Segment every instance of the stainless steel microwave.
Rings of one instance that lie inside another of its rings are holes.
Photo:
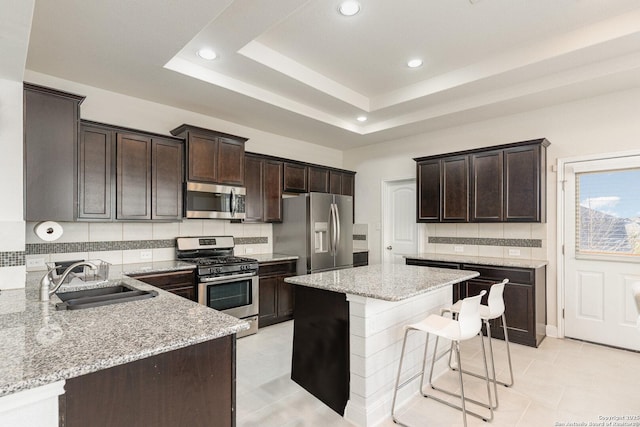
[[[246,215],[245,204],[246,189],[242,187],[227,186],[193,182],[187,182],[185,193],[185,216],[188,218],[232,219],[244,219]]]

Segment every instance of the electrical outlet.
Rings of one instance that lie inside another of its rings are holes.
[[[254,251],[254,249],[250,247],[246,247],[245,250],[245,254],[252,254]]]
[[[520,249],[509,249],[508,252],[509,256],[520,256],[521,252]]]
[[[454,252],[456,252],[460,253],[464,252],[464,246],[456,245],[454,247]]]
[[[28,258],[26,261],[26,267],[29,268],[44,268],[45,266],[45,262],[44,258]]]
[[[142,250],[140,253],[140,259],[143,260],[151,260],[152,258],[152,251],[150,250]]]

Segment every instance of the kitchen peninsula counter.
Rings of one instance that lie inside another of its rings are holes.
[[[0,399],[5,396],[53,384],[64,385],[64,381],[138,361],[151,357],[230,336],[248,328],[247,323],[141,282],[118,274],[105,285],[123,282],[139,289],[155,289],[159,295],[154,298],[72,311],[56,311],[55,304],[60,301],[54,294],[49,302],[39,302],[39,282],[44,272],[27,273],[27,280],[25,289],[8,290],[0,292]]]
[[[375,265],[337,270],[287,278],[285,281],[295,285],[294,335],[292,369],[292,379],[353,424],[364,427],[376,425],[389,417],[395,377],[399,360],[404,325],[418,321],[452,303],[451,285],[477,277],[479,272],[433,268],[396,264]],[[424,348],[420,337],[410,343],[406,372],[420,369],[418,365]],[[417,383],[415,387],[405,387],[398,397],[400,404],[418,391]],[[437,373],[445,370],[444,364],[437,363]]]

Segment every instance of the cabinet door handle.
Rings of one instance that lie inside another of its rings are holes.
[[[390,245],[385,248],[388,250],[392,250],[392,246]]]

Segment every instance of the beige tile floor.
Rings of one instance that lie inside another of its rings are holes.
[[[515,384],[512,388],[499,387],[499,407],[491,424],[472,417],[468,418],[468,426],[535,427],[570,425],[606,425],[602,417],[629,416],[632,420],[613,422],[611,426],[640,426],[640,354],[567,339],[546,338],[538,349],[512,344],[511,348],[514,367]],[[308,393],[290,379],[293,322],[287,322],[262,329],[255,335],[239,339],[237,346],[237,427],[261,427],[352,426],[346,421]],[[428,399],[416,397],[399,409],[399,418],[410,426],[463,426],[460,412]],[[463,367],[471,369],[480,367],[479,342],[463,342],[462,353]],[[507,374],[506,354],[503,341],[494,340],[498,378],[505,379]],[[465,375],[465,392],[472,397],[479,397],[487,391],[480,380]],[[457,387],[457,373],[447,372],[435,382],[439,385]],[[381,427],[397,426],[390,419],[382,423]]]

